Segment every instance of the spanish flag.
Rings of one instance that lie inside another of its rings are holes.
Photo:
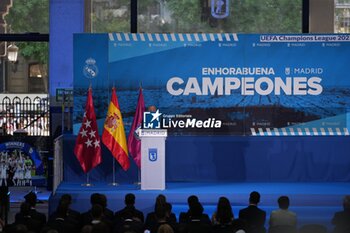
[[[124,127],[121,113],[116,93],[114,86],[112,89],[112,94],[111,101],[109,105],[108,112],[104,124],[104,128],[102,136],[102,141],[111,152],[113,156],[114,156],[121,166],[126,172],[130,166],[130,161],[129,163],[127,144]]]

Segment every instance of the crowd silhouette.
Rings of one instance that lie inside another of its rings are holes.
[[[126,194],[124,201],[125,207],[115,212],[109,209],[106,196],[100,193],[93,193],[90,197],[90,208],[85,212],[80,212],[71,208],[72,198],[68,193],[61,196],[56,210],[46,219],[45,214],[36,211],[37,196],[32,191],[25,196],[25,200],[20,207],[20,211],[16,214],[14,223],[5,225],[0,219],[1,232],[12,233],[131,233],[327,233],[327,227],[319,224],[309,224],[298,227],[297,214],[289,210],[290,201],[288,196],[280,196],[277,201],[279,208],[271,212],[268,224],[266,220],[266,212],[259,207],[260,197],[258,192],[254,191],[250,193],[248,206],[239,210],[239,215],[235,216],[229,199],[223,196],[219,197],[215,211],[210,217],[205,211],[198,197],[194,195],[189,196],[187,200],[189,210],[179,213],[179,220],[172,211],[172,206],[167,200],[165,195],[159,194],[155,201],[154,210],[146,215],[135,207],[136,199],[135,195],[131,193]],[[330,221],[334,226],[331,233],[350,233],[350,195],[343,198],[343,210],[335,213]]]

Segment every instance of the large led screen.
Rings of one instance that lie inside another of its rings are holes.
[[[349,72],[350,36],[345,34],[306,34],[199,34],[139,34],[111,33],[109,34],[76,34],[74,38],[74,108],[73,121],[77,132],[82,119],[88,86],[92,87],[95,110],[102,130],[111,94],[111,88],[115,85],[126,130],[130,128],[134,116],[140,86],[142,87],[146,108],[153,105],[160,115],[155,122],[145,122],[142,127],[167,129],[170,135],[224,135],[285,136],[294,135],[311,136],[334,135],[349,135],[347,124],[350,99],[350,76]]]

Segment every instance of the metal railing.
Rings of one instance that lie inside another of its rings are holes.
[[[49,99],[47,95],[43,94],[0,94],[0,135],[12,135],[17,132],[21,133],[25,133],[29,136],[49,136],[50,133],[49,128]]]

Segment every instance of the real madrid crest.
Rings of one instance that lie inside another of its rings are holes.
[[[96,60],[92,58],[90,58],[85,61],[86,64],[83,69],[83,73],[85,77],[89,79],[93,79],[93,78],[97,77],[98,73],[98,67],[96,65]]]

